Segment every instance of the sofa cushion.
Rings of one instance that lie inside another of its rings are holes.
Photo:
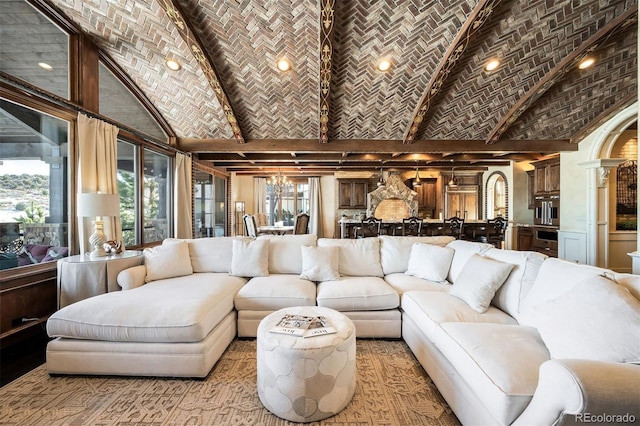
[[[441,323],[443,332],[435,343],[438,348],[468,385],[496,420],[496,424],[511,424],[521,413],[529,403],[537,386],[539,366],[549,359],[549,354],[537,331],[529,326],[469,323]]]
[[[495,306],[517,319],[521,301],[523,300],[530,290],[533,284],[541,266],[547,256],[540,253],[529,251],[520,251],[491,248],[483,256],[493,259],[513,264],[514,266],[506,281],[497,291],[491,303]]]
[[[234,239],[232,243],[232,258],[230,274],[235,276],[252,277],[269,276],[268,264],[269,254],[269,240]]]
[[[633,274],[629,273],[619,273],[612,271],[608,271],[603,274],[606,278],[614,281],[618,284],[626,288],[636,299],[640,300],[640,275]]]
[[[625,288],[602,276],[595,276],[586,279],[567,292],[555,299],[532,306],[522,312],[521,321],[538,329],[553,358],[585,359],[602,361],[640,363],[640,302]]]
[[[382,277],[383,273],[380,261],[380,244],[378,238],[348,239],[335,239],[321,238],[317,240],[319,247],[335,246],[339,247],[339,271],[341,276],[368,277],[366,276]]]
[[[128,291],[111,292],[86,299],[67,306],[54,313],[47,322],[47,331],[50,337],[63,337],[81,339],[128,342],[159,342],[164,343],[201,341],[225,317],[232,311],[234,296],[247,280],[225,274],[200,273],[187,276],[158,280]]]
[[[401,297],[404,292],[415,290],[428,291],[439,291],[448,292],[451,286],[447,281],[437,282],[427,280],[402,273],[392,273],[394,274],[385,275],[384,279]]]
[[[460,240],[454,240],[445,246],[455,250],[447,279],[452,285],[467,261],[473,254],[483,254],[490,249],[493,248],[493,245],[484,243]]]
[[[555,258],[547,258],[541,266],[534,282],[529,292],[521,303],[520,311],[543,302],[551,300],[556,298],[570,290],[576,285],[588,278],[610,272],[609,270],[597,267],[567,261]]]
[[[235,306],[237,310],[271,311],[287,307],[315,305],[316,297],[316,285],[312,282],[307,280],[301,279],[296,275],[282,274],[272,274],[267,277],[255,277],[250,279],[245,286],[240,289],[235,297]]]
[[[435,245],[419,243],[414,243],[412,247],[407,269],[406,274],[418,277],[429,281],[442,282],[446,280],[454,253],[454,249],[447,247],[442,247]]]
[[[380,243],[381,265],[385,275],[407,271],[409,258],[413,244],[418,243],[431,244],[440,246],[444,246],[454,240],[454,237],[446,236],[427,236],[423,237],[411,236],[379,236]]]
[[[461,300],[445,292],[437,291],[409,291],[404,293],[401,302],[401,306],[404,315],[409,316],[431,341],[435,341],[437,334],[441,332],[440,323],[451,322],[511,324],[518,324],[516,320],[500,310],[491,306],[483,313],[478,313]]]
[[[269,273],[274,274],[300,274],[302,271],[302,258],[301,247],[306,246],[317,246],[317,236],[313,234],[304,234],[300,235],[259,235],[258,240],[269,240],[269,254],[268,265]]]
[[[300,278],[312,281],[327,281],[339,279],[339,256],[338,247],[326,247],[304,246],[301,248],[302,256],[302,272]]]
[[[505,281],[512,269],[514,265],[475,254],[468,260],[449,291],[450,294],[463,300],[471,307],[478,312],[482,313],[486,311],[497,290]]]
[[[335,281],[325,281],[318,284],[317,293],[317,305],[342,311],[381,310],[397,308],[399,305],[399,295],[382,278],[376,277],[343,277]]]
[[[159,246],[144,249],[143,252],[146,269],[146,274],[145,281],[148,282],[187,275],[191,275],[193,271],[189,254],[189,247],[186,240],[172,240]]]
[[[201,272],[230,272],[231,268],[232,254],[234,237],[211,237],[209,238],[200,238],[187,240],[189,245],[189,252],[194,273]]]

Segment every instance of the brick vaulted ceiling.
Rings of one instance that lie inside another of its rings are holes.
[[[315,172],[382,166],[392,168],[430,166],[500,164],[507,160],[535,159],[556,151],[573,150],[588,131],[637,99],[637,2],[628,0],[431,0],[127,0],[52,0],[52,4],[83,30],[134,82],[165,119],[177,137],[176,146],[229,171],[256,172],[292,167]],[[183,63],[180,72],[170,72],[162,65],[166,56],[175,56]],[[493,73],[482,70],[489,57],[499,57],[503,64]],[[596,58],[596,66],[580,71],[576,64],[587,55]],[[288,57],[293,69],[283,73],[276,69],[277,58]],[[392,61],[391,70],[382,74],[375,65],[382,56]]]

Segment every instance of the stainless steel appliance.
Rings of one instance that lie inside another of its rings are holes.
[[[544,196],[536,196],[534,202],[534,225],[559,226],[560,222],[559,208],[560,208],[560,195],[546,195]]]

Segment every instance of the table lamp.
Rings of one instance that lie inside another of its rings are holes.
[[[90,258],[103,257],[107,255],[102,245],[108,241],[103,229],[103,216],[119,216],[119,194],[90,193],[77,193],[77,217],[96,217],[93,222],[94,227],[94,231],[89,238],[89,242],[94,247],[90,254]]]

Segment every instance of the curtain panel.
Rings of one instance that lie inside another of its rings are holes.
[[[192,160],[191,156],[178,152],[175,159],[174,200],[174,236],[177,238],[193,238],[192,200]]]
[[[321,194],[320,177],[310,177],[308,181],[309,185],[309,213],[310,217],[309,224],[309,233],[314,234],[319,238],[323,237],[322,220],[322,207]]]

